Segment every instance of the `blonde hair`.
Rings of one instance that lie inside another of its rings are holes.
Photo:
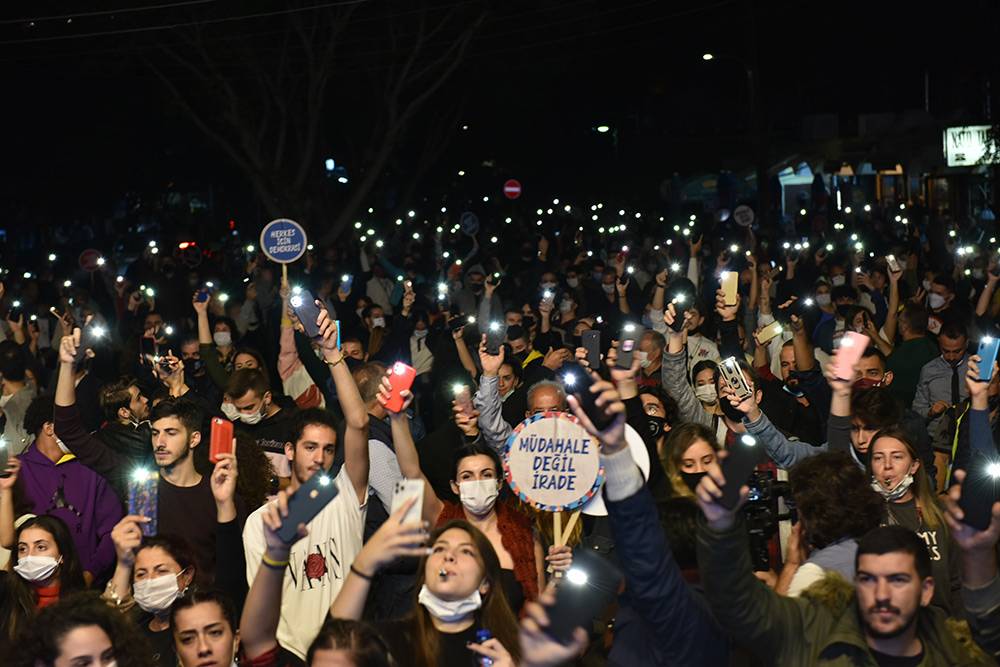
[[[912,460],[918,463],[917,471],[912,475],[914,479],[911,490],[927,527],[935,529],[945,525],[944,515],[922,461],[917,454],[915,448],[908,435],[901,427],[894,425],[878,431],[872,439],[869,448],[866,466],[866,470],[869,476],[874,478],[872,463],[873,450],[878,440],[885,438],[893,438],[903,444]]]
[[[720,449],[714,435],[708,427],[698,423],[690,422],[672,428],[667,439],[665,449],[661,456],[661,460],[676,496],[693,498],[694,494],[684,482],[680,473],[684,454],[697,440],[704,440],[716,453]]]

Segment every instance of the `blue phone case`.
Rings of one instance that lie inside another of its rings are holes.
[[[1000,349],[1000,338],[990,336],[986,336],[980,341],[977,354],[980,358],[979,367],[979,380],[985,382],[990,382],[992,375],[992,369],[998,353]]]

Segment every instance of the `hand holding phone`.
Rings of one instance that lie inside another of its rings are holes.
[[[591,370],[596,371],[600,369],[601,361],[601,336],[600,331],[594,330],[587,330],[582,333],[582,346],[586,351],[586,358]]]
[[[961,496],[958,503],[963,512],[962,522],[980,531],[985,530],[989,527],[992,517],[992,507],[995,502],[1000,501],[1000,461],[995,456],[991,456],[975,448],[965,471],[965,477],[961,484]]]
[[[422,517],[423,500],[425,487],[423,479],[408,479],[404,478],[396,481],[389,514],[394,515],[412,497],[415,501],[403,516],[400,523],[407,523],[420,522]]]
[[[401,394],[402,391],[410,390],[416,376],[416,372],[414,368],[401,362],[396,362],[393,366],[389,378],[391,392],[388,400],[385,406],[386,410],[397,413],[402,411],[404,403],[404,399]]]
[[[724,304],[727,306],[735,306],[738,302],[737,296],[738,292],[738,282],[739,274],[735,271],[723,271],[721,275],[721,286],[724,297]]]
[[[218,462],[220,455],[233,453],[235,445],[234,438],[234,427],[233,422],[223,418],[215,417],[211,419],[210,440],[210,453],[209,458],[210,462],[214,464]]]
[[[638,348],[638,344],[644,332],[642,327],[630,323],[623,327],[616,360],[616,368],[627,370],[631,369],[634,353]]]
[[[845,381],[853,381],[855,374],[855,368],[868,346],[870,341],[868,336],[847,330],[841,337],[839,344],[834,354],[833,371],[837,379]]]
[[[566,644],[572,641],[574,631],[578,626],[589,630],[594,619],[598,617],[617,596],[623,578],[621,572],[609,560],[586,549],[581,549],[574,553],[574,561],[556,590],[554,604],[545,610],[550,623],[543,631],[559,643]]]
[[[604,409],[596,404],[597,394],[590,391],[595,382],[594,375],[587,371],[581,369],[580,371],[571,371],[564,374],[562,379],[567,392],[575,397],[581,409],[587,416],[598,431],[604,431],[614,420],[606,414]]]
[[[497,321],[489,322],[486,335],[486,350],[487,354],[494,356],[498,355],[506,337],[507,332],[507,328],[505,324]]]
[[[322,470],[318,470],[288,498],[287,509],[287,515],[282,520],[281,526],[276,532],[277,536],[287,544],[293,543],[298,535],[298,525],[307,524],[315,518],[339,493],[335,480]]]
[[[131,475],[128,484],[128,514],[145,516],[150,520],[141,526],[143,534],[149,536],[157,534],[158,502],[158,488],[159,476],[157,472],[148,470],[144,468],[137,468]]]
[[[721,466],[726,482],[722,489],[722,496],[718,500],[719,504],[728,509],[734,509],[739,502],[740,494],[740,489],[749,478],[753,471],[760,462],[763,448],[758,445],[756,438],[748,434],[743,434],[727,452],[727,456],[721,461]]]
[[[997,360],[998,350],[1000,350],[1000,339],[992,336],[984,336],[980,341],[977,354],[980,358],[979,365],[979,375],[978,380],[982,382],[989,382],[992,378],[992,373],[994,364]]]
[[[306,336],[312,339],[320,337],[319,325],[317,321],[322,308],[309,291],[303,289],[297,294],[291,295],[289,303],[302,325]]]

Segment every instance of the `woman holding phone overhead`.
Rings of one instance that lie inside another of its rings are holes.
[[[460,504],[440,500],[423,474],[405,412],[414,397],[407,389],[399,393],[403,398],[400,410],[394,412],[392,384],[386,374],[377,398],[389,413],[396,455],[403,478],[424,481],[422,516],[425,521],[438,526],[457,520],[467,521],[484,534],[492,545],[500,564],[500,582],[512,609],[519,613],[524,601],[535,599],[545,584],[546,560],[551,564],[553,571],[565,571],[572,563],[571,549],[567,547],[552,547],[546,559],[539,537],[533,532],[530,520],[499,498],[503,483],[501,462],[493,449],[477,444],[465,445],[455,453],[451,489],[461,500]]]

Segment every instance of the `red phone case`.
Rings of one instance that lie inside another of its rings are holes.
[[[393,364],[392,372],[389,378],[392,391],[389,399],[386,405],[386,409],[392,412],[398,412],[402,410],[403,400],[400,393],[411,388],[415,378],[416,372],[414,368],[400,362]]]
[[[231,454],[233,451],[233,434],[234,426],[232,422],[227,419],[215,417],[211,420],[210,443],[210,462],[217,463],[221,454]]]

